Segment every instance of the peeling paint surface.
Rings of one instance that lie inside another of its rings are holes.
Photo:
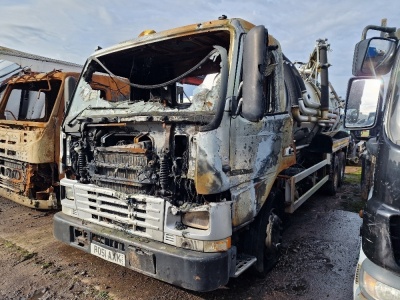
[[[68,76],[78,77],[78,73],[62,73],[58,71],[47,73],[33,73],[13,78],[9,82],[0,105],[0,150],[1,166],[0,183],[1,187],[0,194],[11,200],[29,207],[44,209],[51,209],[57,207],[57,200],[53,188],[58,182],[58,173],[57,166],[59,159],[59,130],[64,110],[64,101],[62,84]],[[29,106],[25,107],[26,104],[19,104],[13,95],[16,93],[25,93],[24,96]],[[43,99],[45,102],[40,116],[35,110]],[[33,98],[30,93],[37,93],[37,98]]]
[[[197,134],[196,139],[197,148],[196,171],[196,180],[195,178],[197,193],[204,194],[212,194],[224,191],[228,189],[230,185],[230,179],[224,171],[222,166],[228,165],[229,159],[229,145],[224,140],[224,136],[226,136],[228,128],[227,126],[221,126],[218,130]]]
[[[231,154],[230,163],[232,170],[231,183],[234,187],[234,183],[241,184],[233,189],[234,200],[233,211],[233,224],[236,226],[255,217],[268,195],[278,173],[278,171],[287,166],[295,163],[295,158],[292,154],[289,159],[284,157],[284,149],[292,143],[291,137],[292,123],[291,118],[287,115],[275,115],[277,116],[266,117],[256,126],[241,119],[235,119],[231,132],[232,139],[231,144]],[[248,170],[245,172],[238,170]]]

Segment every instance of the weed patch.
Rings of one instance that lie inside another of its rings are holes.
[[[36,256],[38,254],[35,252],[31,252],[25,249],[20,247],[13,243],[7,240],[1,239],[0,240],[0,241],[4,246],[6,248],[11,252],[19,256],[19,260],[18,263],[28,260]]]

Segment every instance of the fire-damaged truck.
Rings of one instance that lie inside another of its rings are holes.
[[[186,26],[157,33],[152,30],[144,31],[139,37],[96,52],[88,59],[68,107],[62,127],[60,166],[66,175],[60,182],[62,211],[54,216],[54,235],[58,240],[109,261],[184,288],[200,291],[210,291],[227,283],[230,277],[236,277],[249,267],[262,274],[267,271],[277,262],[281,240],[282,220],[285,212],[292,212],[322,186],[333,195],[342,181],[349,139],[348,134],[339,130],[342,121],[340,113],[342,103],[329,88],[327,52],[330,48],[326,40],[319,40],[307,63],[296,65],[283,55],[279,42],[262,26],[256,26],[244,20],[222,17],[218,20]],[[90,87],[95,75],[110,77],[130,89],[129,95],[118,94],[112,99],[105,99]]]
[[[399,44],[400,30],[393,27],[387,27],[385,18],[382,26],[368,25],[363,31],[361,40],[355,47],[353,62],[353,73],[354,77],[350,79],[347,96],[345,126],[352,130],[373,130],[377,133],[366,144],[368,155],[364,164],[363,174],[367,182],[368,199],[363,210],[360,214],[364,219],[360,230],[362,241],[359,260],[357,266],[354,281],[354,299],[400,299],[400,187],[399,183],[400,173],[400,52]],[[372,37],[367,39],[367,33]]]
[[[59,138],[60,126],[64,110],[64,97],[63,88],[68,77],[78,78],[79,73],[68,73],[56,71],[45,73],[29,73],[17,76],[9,80],[0,104],[0,196],[4,197],[29,207],[41,209],[50,209],[57,208],[57,189],[59,180],[58,171]]]
[[[59,208],[59,180],[63,177],[63,173],[59,174],[58,169],[60,146],[60,128],[64,114],[65,103],[67,102],[79,76],[82,66],[31,54],[0,46],[0,57],[11,66],[14,76],[3,81],[4,85],[0,106],[0,195],[6,198],[29,207],[40,209],[54,209]],[[129,93],[125,90],[117,87],[115,79],[110,82],[109,78],[99,77],[91,83],[92,89],[102,93],[103,99],[112,99],[113,87],[116,93]],[[63,71],[55,70],[62,67]],[[20,73],[15,75],[15,70]],[[5,67],[5,71],[10,69]]]
[[[0,47],[0,61],[3,67],[0,71],[1,80],[0,87],[0,196],[4,197],[26,206],[41,209],[51,209],[57,207],[57,194],[59,183],[58,169],[59,137],[60,127],[64,113],[64,87],[69,77],[77,79],[83,66],[76,64],[27,53],[4,47]],[[62,68],[64,72],[54,71]]]

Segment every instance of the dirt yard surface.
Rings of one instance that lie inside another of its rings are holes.
[[[228,285],[209,293],[196,293],[184,290],[148,277],[90,255],[56,241],[52,234],[52,220],[53,214],[30,209],[0,198],[0,299],[29,299],[33,300],[56,299],[242,299],[351,299],[354,271],[358,255],[359,239],[358,234],[361,221],[356,212],[360,208],[359,167],[347,167],[346,181],[335,198],[316,194],[289,218],[283,237],[282,257],[274,269],[264,278],[259,278],[247,272],[237,279],[232,279]]]

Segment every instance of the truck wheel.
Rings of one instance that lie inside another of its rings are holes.
[[[267,201],[252,224],[244,242],[249,254],[256,257],[257,261],[252,269],[260,276],[265,276],[269,270],[273,268],[278,261],[280,254],[280,249],[282,238],[282,221],[284,210],[284,203],[280,193],[272,192],[273,196],[268,197]]]
[[[339,187],[343,184],[345,175],[345,171],[346,161],[345,154],[344,152],[340,152],[337,154],[337,158],[339,166],[339,178],[338,185]]]
[[[330,177],[326,184],[326,188],[328,195],[333,196],[335,195],[338,189],[339,183],[339,175],[340,177],[339,166],[338,157],[334,157],[333,159],[333,163],[331,164],[331,168]]]

